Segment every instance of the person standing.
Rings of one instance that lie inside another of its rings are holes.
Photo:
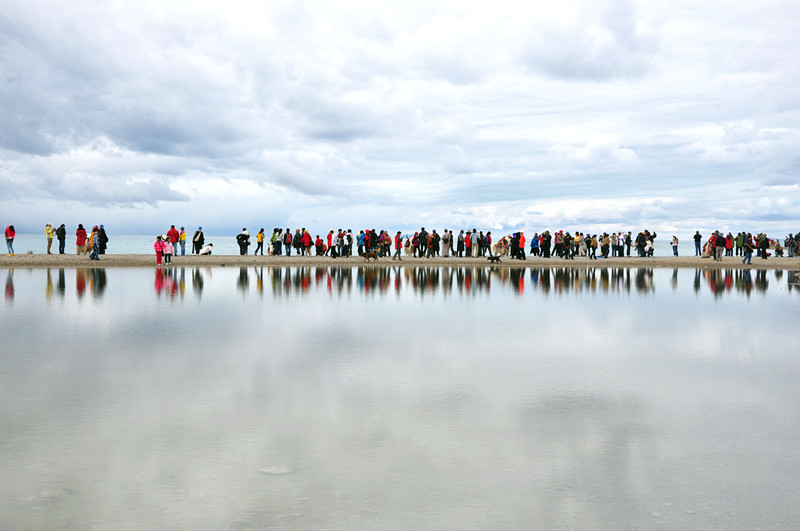
[[[247,255],[248,251],[247,250],[250,244],[250,236],[246,228],[243,228],[241,233],[235,237],[240,249],[240,255]]]
[[[294,248],[297,256],[302,256],[303,252],[302,250],[303,246],[302,237],[303,232],[299,229],[296,229],[292,241],[292,245]]]
[[[700,231],[696,231],[696,233],[693,237],[695,244],[695,252],[696,252],[695,256],[702,256],[701,245],[702,237],[699,232]]]
[[[743,244],[745,236],[744,232],[739,232],[735,238],[735,245],[736,253],[735,253],[737,257],[744,254],[743,251]]]
[[[109,240],[108,238],[103,224],[100,224],[98,229],[99,243],[99,249],[98,254],[104,254],[107,248],[107,244]]]
[[[726,240],[719,231],[715,232],[714,253],[714,257],[715,261],[721,261],[725,250]]]
[[[168,240],[173,246],[173,248],[177,247],[180,235],[178,231],[175,227],[175,225],[171,225],[170,229],[167,233]]]
[[[94,226],[91,233],[89,240],[89,246],[91,249],[89,256],[91,260],[99,260],[100,240],[99,226]]]
[[[600,241],[601,253],[604,259],[609,258],[609,252],[610,240],[611,242],[610,236],[606,233],[604,233]]]
[[[357,246],[357,250],[358,256],[363,255],[366,238],[366,234],[364,230],[361,230],[356,238]]]
[[[46,236],[47,242],[46,254],[51,254],[51,248],[53,240],[54,232],[55,232],[51,223],[47,223],[45,229]]]
[[[65,252],[66,236],[66,232],[65,225],[62,223],[55,231],[56,236],[59,242],[59,254],[64,254]]]
[[[257,246],[254,252],[254,255],[257,255],[261,250],[261,254],[263,257],[263,244],[265,236],[264,229],[265,228],[261,228],[257,234]]]
[[[549,230],[545,230],[542,236],[541,249],[542,254],[543,258],[551,258],[552,240],[552,235]]]
[[[79,224],[76,233],[76,254],[84,254],[87,252],[86,247],[87,234],[82,224]]]
[[[768,259],[768,250],[770,247],[770,243],[768,238],[766,234],[759,234],[758,247],[760,251],[760,255],[762,259]]]
[[[752,254],[754,250],[754,246],[751,235],[749,232],[743,239],[743,244],[742,249],[744,257],[741,263],[751,265]]]
[[[395,253],[391,260],[396,260],[402,261],[401,255],[400,255],[402,247],[403,247],[402,242],[401,231],[398,231],[395,236],[394,239]]]
[[[273,250],[273,255],[278,256],[282,254],[282,229],[278,228],[274,228],[274,231],[272,236]]]
[[[5,228],[5,238],[6,240],[8,253],[7,256],[14,256],[13,242],[15,235],[15,230],[13,225],[6,225]]]
[[[174,245],[168,238],[164,238],[163,250],[164,254],[164,266],[171,266],[172,262],[171,260],[174,253]]]
[[[450,250],[451,246],[452,236],[449,230],[445,228],[443,232],[441,241],[442,245],[441,254],[443,258],[448,258],[450,255]]]
[[[154,248],[156,256],[157,267],[161,267],[162,263],[162,258],[164,251],[164,243],[161,236],[157,236],[154,244]]]
[[[180,228],[179,239],[181,251],[181,256],[185,256],[186,236],[185,228],[182,225]]]
[[[671,243],[673,250],[674,257],[675,256],[679,256],[678,253],[678,247],[679,243],[678,239],[674,234],[672,237]]]
[[[426,256],[428,241],[428,233],[423,226],[419,232],[418,239],[419,244],[418,249],[420,259]]]
[[[327,247],[331,257],[335,258],[336,251],[335,244],[335,236],[334,231],[332,228],[327,235]]]
[[[202,227],[198,227],[197,231],[193,234],[193,253],[199,255],[203,246],[205,242]]]
[[[290,228],[287,227],[283,237],[283,241],[284,247],[286,251],[286,256],[289,257],[291,256],[292,242],[293,238],[291,233]]]

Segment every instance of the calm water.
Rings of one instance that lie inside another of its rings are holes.
[[[796,528],[800,519],[800,366],[797,330],[800,300],[796,278],[787,272],[556,269],[494,270],[487,269],[178,268],[86,270],[7,269],[0,333],[0,528],[5,529],[752,529]]]

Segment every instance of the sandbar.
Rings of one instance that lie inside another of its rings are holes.
[[[296,256],[213,255],[209,256],[187,255],[172,257],[172,267],[354,267],[362,266],[377,267],[500,267],[505,268],[532,267],[583,268],[587,267],[610,268],[698,268],[723,269],[800,270],[800,258],[774,257],[763,259],[753,256],[751,265],[742,264],[741,257],[724,257],[720,263],[709,257],[685,257],[665,256],[648,258],[636,257],[613,258],[590,260],[584,256],[569,260],[528,256],[526,260],[511,259],[503,256],[499,264],[490,264],[486,257],[465,258],[451,257],[445,258],[439,257],[427,259],[404,256],[401,262],[387,257],[366,261],[360,256],[334,258],[323,256],[300,257]],[[0,268],[108,268],[131,267],[156,267],[155,254],[113,254],[101,255],[100,260],[91,260],[87,255],[59,254],[18,254],[12,257],[0,256]]]

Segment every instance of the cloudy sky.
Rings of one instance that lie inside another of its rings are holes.
[[[151,233],[171,224],[203,225],[214,233],[261,227],[360,228],[476,227],[496,230],[557,228],[599,230],[650,228],[666,232],[693,233],[696,228],[800,231],[800,4],[794,0],[658,1],[596,0],[556,2],[407,0],[398,2],[336,0],[224,2],[6,0],[0,20],[0,222],[38,233],[45,222],[104,224],[117,234]]]

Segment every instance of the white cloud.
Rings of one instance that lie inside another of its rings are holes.
[[[573,223],[583,225],[692,224],[789,223],[798,199],[800,124],[799,70],[794,64],[800,37],[795,27],[800,5],[787,1],[713,3],[614,0],[543,3],[448,1],[390,3],[354,1],[184,3],[166,2],[57,4],[11,0],[0,19],[0,207],[23,230],[26,218],[43,211],[94,212],[128,221],[145,210],[155,226],[164,225],[158,216],[213,211],[215,223],[237,228],[243,216],[276,216],[268,225],[315,220],[324,226],[418,224],[511,227]],[[722,186],[727,195],[711,209],[700,198]]]

